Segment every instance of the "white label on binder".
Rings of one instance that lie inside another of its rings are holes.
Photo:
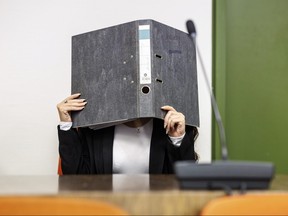
[[[140,72],[139,70],[140,76],[140,84],[151,84],[151,55],[150,42],[151,44],[150,37],[150,25],[139,25],[139,66]]]

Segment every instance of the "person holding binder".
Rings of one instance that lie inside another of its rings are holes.
[[[174,173],[173,165],[175,161],[186,160],[191,160],[197,162],[198,156],[194,149],[194,144],[198,134],[197,128],[185,125],[185,116],[170,106],[158,107],[167,112],[163,120],[154,118],[143,118],[122,124],[99,129],[95,129],[87,127],[81,128],[72,128],[72,123],[71,112],[83,110],[87,102],[83,99],[79,99],[80,93],[71,95],[57,105],[60,121],[58,128],[59,150],[61,161],[61,166],[63,174],[113,174],[117,173],[130,174],[139,174],[143,173],[156,174],[170,174]]]

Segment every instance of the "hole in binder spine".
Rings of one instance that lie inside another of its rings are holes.
[[[162,56],[157,54],[155,54],[156,57],[162,59]]]
[[[148,94],[150,90],[151,89],[147,86],[143,86],[142,89],[142,93],[144,94]]]
[[[156,82],[162,83],[164,82],[160,79],[156,78]]]

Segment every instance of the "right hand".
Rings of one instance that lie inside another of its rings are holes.
[[[68,97],[57,105],[58,113],[59,113],[60,121],[67,122],[72,122],[71,113],[71,111],[79,111],[83,109],[87,103],[86,101],[85,103],[85,99],[76,99],[82,94],[78,93],[76,94],[74,94]]]

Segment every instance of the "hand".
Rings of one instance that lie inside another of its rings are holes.
[[[176,111],[173,107],[169,106],[164,106],[160,109],[167,111],[167,113],[164,118],[164,127],[166,130],[166,134],[167,134],[172,137],[177,137],[182,136],[185,132],[185,116],[181,113]]]
[[[59,113],[60,121],[67,122],[72,122],[71,113],[71,111],[79,111],[83,109],[87,103],[86,101],[85,103],[85,99],[76,99],[82,94],[78,93],[76,94],[74,94],[68,97],[57,105],[58,113]]]

